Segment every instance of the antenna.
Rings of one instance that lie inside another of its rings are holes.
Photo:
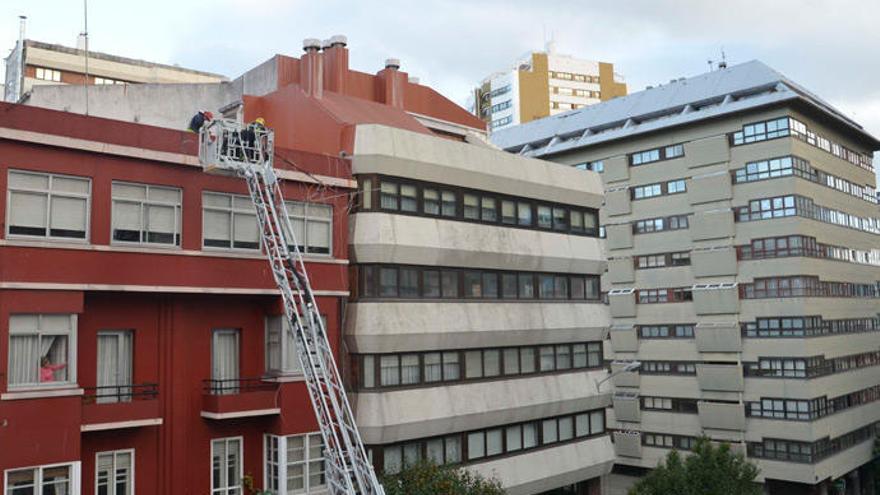
[[[726,55],[722,46],[721,51],[721,60],[718,64],[718,69],[723,69],[727,68]]]
[[[83,0],[84,12],[84,30],[81,34],[84,40],[84,60],[85,76],[84,80],[85,100],[85,115],[89,116],[89,62],[88,27],[88,15],[87,0]]]
[[[715,71],[714,70],[714,61],[710,59],[708,59],[707,62],[709,66],[709,72]]]

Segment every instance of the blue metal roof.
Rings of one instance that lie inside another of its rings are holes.
[[[792,100],[806,101],[875,143],[880,143],[859,125],[826,102],[760,61],[752,61],[688,78],[684,78],[625,96],[494,132],[491,136],[493,143],[502,148],[529,156],[542,156],[591,145],[726,114]]]

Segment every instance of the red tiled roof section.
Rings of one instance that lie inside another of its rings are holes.
[[[457,105],[430,87],[407,82],[405,90],[405,109],[411,112],[432,117],[439,119],[464,125],[470,127],[485,130],[486,123],[463,108]]]

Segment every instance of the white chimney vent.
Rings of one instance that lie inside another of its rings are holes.
[[[396,58],[388,58],[385,62],[385,68],[388,69],[388,68],[399,69],[400,67],[400,60]]]
[[[320,39],[314,38],[307,38],[303,40],[303,50],[307,51],[311,49],[320,50],[322,44]]]
[[[345,35],[334,35],[329,39],[330,45],[331,46],[340,45],[343,47],[347,46],[348,43],[347,38]]]

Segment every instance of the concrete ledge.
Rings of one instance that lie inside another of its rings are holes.
[[[602,436],[503,458],[473,465],[468,468],[481,474],[499,479],[507,495],[524,495],[540,493],[577,482],[606,475],[610,472],[614,462],[614,451],[608,434]]]
[[[604,370],[584,371],[580,370],[566,373],[447,385],[441,384],[431,387],[353,394],[353,400],[357,425],[366,444],[382,444],[476,429],[603,408],[611,405],[610,393],[596,393],[594,381],[606,376]]]

